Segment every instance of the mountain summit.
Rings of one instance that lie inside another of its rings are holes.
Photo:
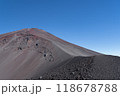
[[[0,79],[120,79],[120,75],[119,71],[120,65],[120,59],[119,57],[103,55],[103,54],[78,46],[65,41],[43,30],[37,29],[38,28],[33,28],[29,29],[28,27],[28,29],[24,29],[0,35]]]

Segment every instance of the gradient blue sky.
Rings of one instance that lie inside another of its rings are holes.
[[[0,34],[1,34],[22,29],[27,28],[37,28],[42,29],[52,34],[65,40],[78,45],[89,49],[107,54],[116,55],[120,56],[120,0],[0,0]]]

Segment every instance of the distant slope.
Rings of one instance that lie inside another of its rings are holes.
[[[48,71],[53,70],[54,72],[58,66],[62,66],[66,64],[71,65],[70,61],[74,61],[75,58],[79,58],[77,57],[83,58],[81,59],[75,60],[75,62],[79,62],[77,61],[84,62],[82,63],[80,63],[80,66],[85,66],[83,65],[82,65],[85,61],[86,63],[85,64],[91,65],[86,61],[88,60],[89,61],[89,59],[95,57],[96,59],[103,58],[98,56],[104,56],[103,54],[95,52],[96,51],[89,50],[85,48],[72,44],[61,39],[43,30],[38,29],[34,28],[30,28],[32,29],[24,29],[17,31],[12,32],[0,35],[0,79],[27,79],[38,78],[44,74],[47,74]],[[102,61],[99,61],[99,63],[96,63],[96,68],[100,66],[100,64],[98,64]],[[97,75],[97,71],[95,71],[96,73]],[[108,62],[104,64],[106,64],[109,62],[105,61]],[[80,74],[84,74],[84,71],[83,73]],[[95,78],[94,76],[95,80],[97,77]]]

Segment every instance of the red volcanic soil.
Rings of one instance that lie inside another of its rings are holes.
[[[84,48],[70,43],[63,40],[43,30],[33,28],[29,29],[25,29],[8,33],[0,35],[0,79],[16,79],[14,80],[23,79],[73,79],[120,79],[119,73],[120,67],[120,58],[118,57],[109,56],[98,53]]]

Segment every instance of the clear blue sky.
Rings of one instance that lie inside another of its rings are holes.
[[[52,34],[65,40],[83,47],[96,51],[108,54],[115,55],[119,55],[120,57],[120,0],[0,0],[0,34],[26,28],[37,28],[42,29]]]

